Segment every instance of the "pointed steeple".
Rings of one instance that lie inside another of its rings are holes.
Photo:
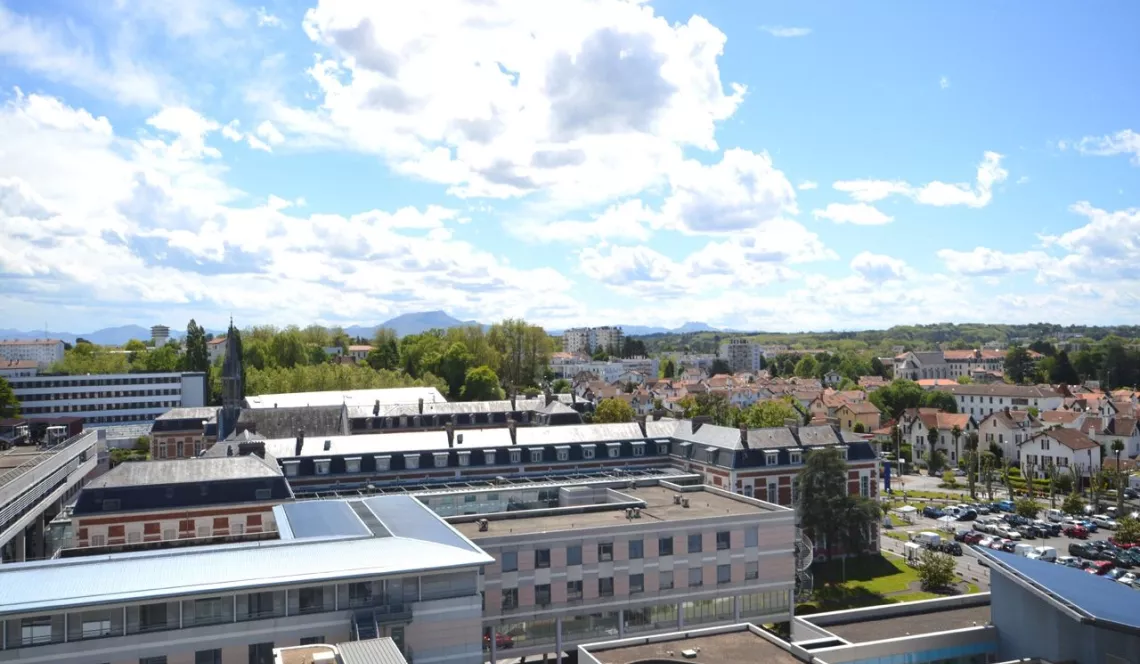
[[[235,327],[232,318],[227,332],[225,357],[222,368],[222,414],[219,435],[219,439],[223,440],[235,430],[238,415],[240,411],[244,397],[244,373],[242,357],[242,343],[239,330]]]

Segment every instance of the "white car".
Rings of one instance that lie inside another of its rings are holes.
[[[1006,539],[1016,541],[1020,541],[1022,538],[1021,534],[1014,530],[1010,528],[1005,528],[1001,530],[1001,536]]]
[[[996,538],[992,537],[986,537],[978,541],[977,546],[984,548],[990,548],[990,547]]]
[[[1125,585],[1132,586],[1137,579],[1138,578],[1136,574],[1132,572],[1127,572],[1116,579],[1117,582]]]
[[[1101,528],[1110,529],[1116,529],[1116,522],[1107,515],[1100,514],[1096,514],[1091,517],[1092,522]]]
[[[1064,513],[1060,510],[1056,509],[1047,509],[1045,515],[1046,520],[1057,523],[1061,523],[1065,521],[1065,517]]]

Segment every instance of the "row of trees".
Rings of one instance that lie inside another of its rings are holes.
[[[957,413],[957,405],[954,396],[948,392],[937,390],[925,390],[914,381],[898,379],[870,393],[868,399],[886,415],[897,420],[905,410],[922,407],[937,408],[949,413]]]
[[[122,348],[100,347],[80,338],[65,351],[64,358],[50,366],[48,372],[73,375],[88,374],[145,372],[207,371],[209,367],[207,344],[208,334],[192,318],[188,325],[186,335],[183,340],[172,339],[167,343],[157,348],[146,342],[135,339],[128,341]]]
[[[1116,335],[1109,335],[1098,341],[1089,341],[1071,355],[1064,350],[1059,350],[1051,343],[1043,341],[1033,342],[1027,349],[1017,345],[1010,349],[1005,359],[1005,373],[1010,380],[1019,383],[1077,384],[1085,380],[1097,380],[1107,389],[1140,385],[1140,350],[1135,343]],[[1034,364],[1029,354],[1030,349],[1044,356]]]

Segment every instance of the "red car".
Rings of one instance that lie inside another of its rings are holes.
[[[501,649],[512,648],[514,644],[513,639],[509,634],[497,633],[495,635],[497,649]],[[484,648],[490,649],[490,638],[488,635],[484,635],[483,640]]]
[[[979,542],[985,536],[982,532],[972,531],[963,536],[963,543],[971,545]]]
[[[1082,539],[1087,539],[1088,535],[1088,530],[1084,526],[1078,525],[1070,525],[1063,528],[1063,532],[1067,537]]]
[[[1108,539],[1109,543],[1110,543],[1119,548],[1126,549],[1133,548],[1131,547],[1136,546],[1136,544],[1130,542],[1128,543],[1123,543],[1117,542],[1115,538],[1110,536]]]
[[[1086,570],[1086,572],[1096,575],[1103,575],[1113,568],[1113,564],[1108,561],[1094,561]]]

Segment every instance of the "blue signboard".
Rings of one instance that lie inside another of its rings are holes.
[[[891,478],[891,463],[888,459],[887,461],[883,461],[883,469],[884,491],[889,493],[891,490],[890,480]]]

